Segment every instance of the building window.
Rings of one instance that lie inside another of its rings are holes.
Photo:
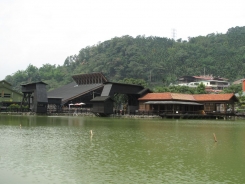
[[[4,93],[4,98],[10,98],[11,96],[11,94]]]

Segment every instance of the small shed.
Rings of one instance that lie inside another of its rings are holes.
[[[48,97],[48,111],[51,112],[55,112],[57,113],[62,112],[62,104],[61,106],[62,102],[62,97]]]
[[[107,116],[111,114],[113,114],[113,102],[114,102],[112,98],[109,96],[98,96],[91,100],[92,104],[93,102],[93,107],[92,112],[97,115],[102,116]]]

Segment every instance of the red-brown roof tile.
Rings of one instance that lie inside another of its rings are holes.
[[[194,95],[189,94],[185,94],[175,93],[171,93],[172,99],[175,100],[183,100],[194,101],[195,100],[193,96]]]
[[[149,93],[142,97],[137,100],[176,100],[193,101],[227,101],[231,100],[232,97],[236,98],[234,94],[233,93],[225,94],[197,94],[195,95],[187,94],[173,93],[168,92],[164,93]]]
[[[144,96],[141,98],[138,99],[141,100],[182,100],[195,101],[194,97],[193,96],[193,95],[188,94],[172,93],[168,92],[166,93],[149,93]]]
[[[142,97],[137,100],[170,100],[172,99],[171,95],[172,94],[168,92],[166,93],[149,93]]]
[[[201,94],[193,95],[196,101],[227,101],[231,99],[234,95],[233,93],[228,93],[230,94]]]

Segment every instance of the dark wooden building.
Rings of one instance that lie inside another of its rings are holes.
[[[107,116],[111,114],[113,114],[113,109],[114,105],[113,102],[114,102],[112,98],[109,96],[98,96],[91,100],[91,101],[93,104],[93,113],[99,116]]]
[[[127,105],[128,111],[134,111],[138,109],[139,103],[138,98],[151,91],[139,85],[128,84],[109,82],[106,78],[102,73],[92,73],[90,74],[81,74],[72,76],[73,82],[48,92],[48,99],[53,101],[58,98],[62,99],[61,102],[61,106],[65,108],[69,106],[69,104],[82,103],[80,102],[87,104],[82,106],[85,108],[91,108],[92,112],[97,113],[101,113],[101,115],[107,115],[113,113],[113,108],[115,108],[113,102],[115,96],[119,94],[123,94],[127,95],[128,103]],[[54,105],[57,106],[57,104]]]
[[[91,100],[91,102],[98,102],[93,104],[93,112],[98,113],[98,109],[100,109],[100,110],[101,115],[110,114],[114,113],[113,112],[113,106],[115,110],[122,110],[117,108],[119,107],[114,107],[112,103],[112,101],[107,101],[108,99],[112,99],[119,94],[123,94],[126,95],[128,100],[127,105],[127,110],[125,111],[129,112],[127,113],[138,110],[139,104],[138,98],[139,98],[149,92],[150,92],[150,90],[143,87],[144,86],[137,85],[120,83],[110,82],[105,82],[104,85],[100,98],[98,97],[95,99]],[[103,99],[105,104],[103,106],[102,104]],[[102,105],[104,109],[104,112],[101,111],[102,109]]]
[[[56,113],[62,112],[62,104],[61,106],[62,102],[62,98],[60,97],[48,97],[48,110],[51,114],[51,112]]]
[[[70,105],[68,104],[82,103],[80,102],[87,104],[82,107],[87,108],[91,108],[92,106],[92,102],[90,102],[90,100],[96,97],[101,95],[104,86],[103,82],[104,83],[108,81],[102,73],[92,73],[90,74],[81,74],[72,76],[72,77],[74,81],[68,84],[55,89],[47,92],[48,96],[48,98],[61,98],[61,106],[63,107],[67,107]]]
[[[110,82],[106,82],[105,84],[104,82],[104,87],[101,96],[109,96],[113,99],[115,95],[122,94],[123,94],[127,95],[128,101],[128,109],[126,110],[130,111],[138,109],[139,103],[138,98],[139,98],[149,92],[150,92],[150,90],[143,87],[144,86],[131,84],[120,83]]]
[[[33,83],[29,83],[21,85],[22,86],[22,90],[21,88],[23,94],[22,105],[28,105],[29,109],[34,112],[39,113],[46,113],[47,111],[48,100],[47,95],[46,86],[47,84],[43,82],[35,82]]]

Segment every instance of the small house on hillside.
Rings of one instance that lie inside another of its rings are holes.
[[[206,75],[204,76],[183,76],[178,79],[178,83],[177,86],[183,86],[194,87],[194,88],[198,87],[201,83],[205,85],[205,91],[208,93],[218,93],[225,89],[226,88],[230,86],[230,84],[228,81],[228,79],[218,77],[214,77],[211,75]]]
[[[183,76],[179,78],[178,77],[178,82],[179,84],[186,83],[194,82],[207,81],[213,80],[218,81],[228,81],[228,79],[219,77],[215,77],[212,75],[206,75],[202,76]]]

